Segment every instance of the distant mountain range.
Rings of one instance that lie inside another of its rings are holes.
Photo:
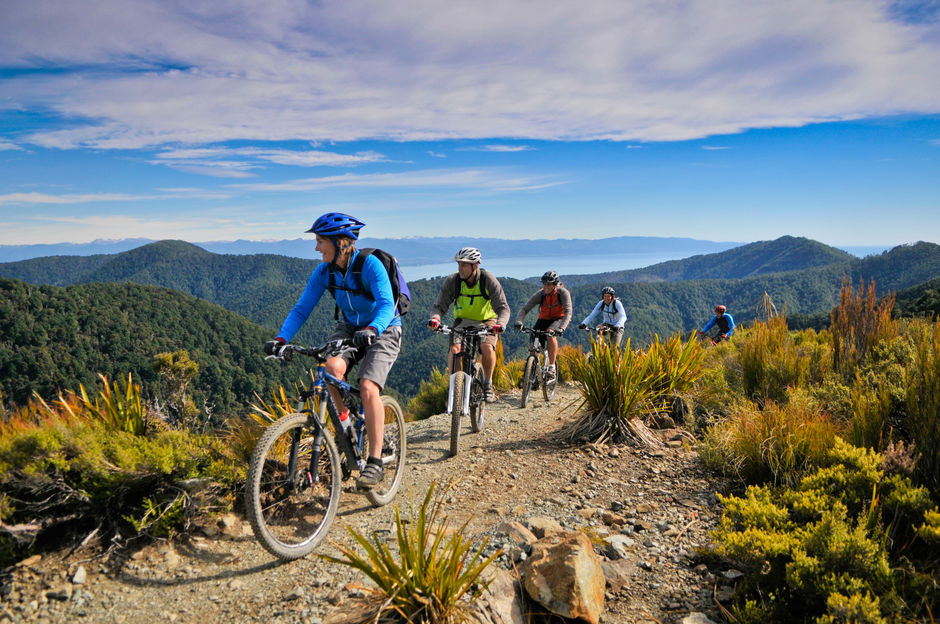
[[[449,261],[456,249],[463,246],[476,246],[486,251],[487,257],[495,258],[564,255],[597,255],[623,253],[654,253],[689,256],[719,252],[746,244],[739,242],[716,242],[689,238],[625,236],[600,239],[552,239],[516,240],[492,238],[432,237],[394,238],[363,238],[360,246],[382,248],[395,255],[403,265],[431,264]],[[0,245],[0,262],[11,262],[49,256],[87,256],[119,253],[157,242],[151,239],[136,238],[119,240],[100,240],[87,243],[36,244],[32,245]],[[197,242],[192,244],[213,253],[242,255],[269,254],[308,259],[319,259],[311,237],[276,241],[256,241],[244,240]],[[888,249],[883,247],[846,247],[840,248],[859,257]]]
[[[646,344],[654,333],[663,336],[679,331],[687,332],[705,323],[716,303],[725,303],[740,323],[755,319],[757,302],[766,291],[781,310],[803,314],[827,313],[836,301],[843,278],[857,286],[861,280],[875,280],[879,294],[915,287],[940,278],[940,246],[928,242],[902,246],[861,259],[806,238],[784,237],[635,270],[592,276],[563,276],[575,301],[572,328],[565,334],[565,341],[583,341],[586,335],[575,328],[598,300],[601,285],[612,285],[623,300],[630,318],[626,329],[635,344]],[[81,309],[86,292],[76,288],[76,284],[135,282],[179,291],[181,304],[193,296],[218,304],[255,322],[250,343],[260,350],[261,336],[272,336],[298,298],[317,261],[274,255],[220,255],[181,241],[160,241],[116,254],[48,257],[0,264],[0,275],[33,284],[68,286],[57,298],[79,297],[71,307]],[[432,367],[443,368],[445,341],[424,328],[427,311],[439,290],[441,278],[412,281],[413,311],[404,321],[405,339],[400,361],[408,364],[394,367],[389,385],[407,395],[413,394]],[[332,301],[320,303],[295,340],[310,344],[324,339],[334,324]],[[530,282],[501,277],[514,316],[537,287]],[[0,300],[0,353],[9,353],[15,363],[21,340],[7,335],[17,316],[3,318],[3,311],[12,309]],[[524,335],[509,331],[504,338],[506,355],[519,356],[524,349]],[[937,297],[935,288],[911,292],[910,299],[926,310]],[[176,329],[178,345],[194,344],[186,323]],[[198,308],[186,303],[188,314],[215,314],[212,307]],[[133,336],[147,329],[137,325],[112,329]],[[10,286],[8,291],[28,298],[35,289]],[[148,352],[126,366],[130,371],[154,355]],[[37,325],[20,327],[42,336],[43,320]],[[160,296],[160,306],[173,308],[173,297]],[[233,323],[217,315],[219,332]],[[160,331],[172,343],[174,331]],[[68,348],[67,332],[61,337]],[[123,365],[115,359],[111,368]],[[453,240],[446,247],[452,254]],[[92,362],[88,355],[78,359]]]

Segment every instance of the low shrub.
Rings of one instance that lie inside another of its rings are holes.
[[[429,379],[422,381],[417,394],[408,402],[405,411],[411,420],[422,420],[444,412],[446,408],[449,388],[449,375],[433,367]]]
[[[789,485],[796,483],[809,470],[819,465],[821,460],[841,431],[840,425],[820,410],[818,404],[804,392],[792,391],[786,404],[769,403],[761,410],[752,402],[740,401],[731,406],[728,416],[708,429],[699,448],[699,453],[710,468],[724,474],[738,477],[745,483],[767,483]]]
[[[847,622],[870,622],[906,620],[930,615],[940,594],[935,583],[929,584],[930,570],[936,570],[937,545],[930,543],[930,529],[911,530],[917,523],[926,528],[932,522],[940,523],[926,488],[915,487],[909,479],[880,471],[884,459],[872,450],[855,448],[837,437],[830,451],[820,458],[821,467],[808,473],[792,488],[750,485],[743,496],[719,496],[726,509],[713,536],[715,540],[714,552],[745,572],[745,581],[739,585],[734,612],[738,621]]]

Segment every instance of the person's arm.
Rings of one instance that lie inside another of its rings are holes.
[[[592,311],[582,322],[583,325],[591,326],[592,321],[599,313],[601,307],[604,301],[602,300],[596,304]]]
[[[496,321],[501,327],[505,329],[511,318],[511,312],[503,289],[499,281],[487,270],[483,275],[484,279],[488,279],[487,285],[486,289],[490,297],[491,306],[497,315]]]
[[[621,301],[619,299],[615,300],[617,313],[617,317],[615,319],[615,325],[620,328],[623,328],[627,319],[624,307]]]
[[[363,264],[361,277],[364,285],[372,293],[374,300],[374,315],[368,325],[376,329],[378,334],[382,334],[395,316],[395,304],[392,289],[388,274],[382,262],[375,255],[369,255]]]
[[[714,326],[717,320],[717,315],[715,315],[703,328],[700,332],[705,333],[713,326]]]
[[[436,318],[440,321],[456,298],[456,289],[459,282],[459,278],[456,274],[452,274],[445,278],[442,284],[441,289],[435,301],[432,305],[430,318]]]
[[[324,262],[317,266],[309,279],[301,296],[284,321],[278,333],[277,337],[285,342],[289,342],[305,322],[320,299],[326,287],[328,264]]]
[[[525,304],[516,317],[516,323],[523,323],[525,317],[532,308],[540,303],[542,291],[540,290],[533,295]]]
[[[564,331],[571,321],[573,310],[572,302],[570,292],[564,288],[558,288],[558,298],[564,310],[564,317],[558,327],[558,331]]]
[[[735,327],[735,323],[733,318],[731,314],[725,313],[726,318],[727,317],[729,325],[729,329],[727,333],[728,337],[729,336],[734,333]]]

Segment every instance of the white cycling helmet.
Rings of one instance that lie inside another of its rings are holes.
[[[482,254],[477,248],[471,247],[463,247],[454,255],[454,260],[458,262],[480,263],[482,259]]]

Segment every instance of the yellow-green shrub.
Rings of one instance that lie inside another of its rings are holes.
[[[433,367],[429,380],[422,381],[417,394],[408,403],[405,409],[406,414],[413,420],[422,420],[444,412],[446,408],[449,388],[449,378],[447,374]]]

